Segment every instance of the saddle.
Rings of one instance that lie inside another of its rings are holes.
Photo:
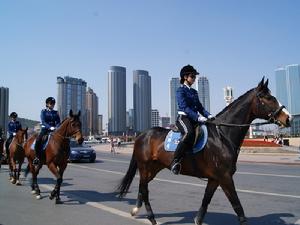
[[[50,136],[52,134],[47,134],[43,136],[42,139],[42,145],[41,143],[42,147],[43,152],[46,148],[49,142]],[[31,146],[32,151],[33,150],[35,149],[36,139],[35,139]]]
[[[206,125],[202,124],[201,126],[199,125],[197,125],[195,129],[195,133],[196,133],[193,147],[192,152],[195,153],[196,153],[202,150],[205,146],[207,142],[208,137],[208,133]],[[182,137],[182,135],[179,131],[179,130],[175,128],[175,131],[174,129],[169,131],[169,132],[165,139],[164,143],[164,147],[166,151],[174,152],[176,150],[177,146],[180,141]]]

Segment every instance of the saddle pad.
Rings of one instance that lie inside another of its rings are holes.
[[[50,138],[50,135],[52,134],[48,134],[46,142],[42,143],[42,150],[44,151],[46,148],[49,142]],[[35,139],[31,146],[31,150],[34,150],[35,148],[36,139]]]
[[[177,146],[180,141],[182,137],[182,134],[179,132],[175,132],[171,130],[168,134],[165,139],[164,146],[165,150],[168,151],[172,152],[176,150]],[[202,137],[198,139],[196,144],[194,145],[193,149],[193,153],[195,153],[200,151],[203,149],[207,142],[208,137],[208,133],[206,125],[202,124],[204,125],[201,125],[200,129],[202,129],[203,133]]]

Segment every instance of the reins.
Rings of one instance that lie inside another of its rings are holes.
[[[264,125],[271,124],[274,123],[270,121],[257,123],[245,124],[238,124],[226,123],[222,122],[218,123],[214,120],[213,121],[209,120],[204,123],[206,123],[213,124],[217,126],[235,127],[244,127],[253,126]]]

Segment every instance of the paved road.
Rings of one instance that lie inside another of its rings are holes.
[[[137,193],[138,179],[134,179],[130,192],[123,201],[119,201],[112,192],[128,168],[130,155],[122,153],[114,156],[102,151],[97,151],[98,161],[93,164],[69,164],[65,176],[62,197],[64,205],[55,205],[47,197],[54,183],[52,176],[45,167],[42,171],[39,180],[44,199],[37,200],[31,195],[28,180],[23,180],[24,185],[20,187],[10,184],[7,179],[7,167],[0,170],[0,225],[35,225],[39,224],[48,225],[56,224],[69,225],[95,224],[106,225],[149,224],[144,218],[145,209],[141,210],[139,218],[132,218],[128,213],[135,203]],[[252,163],[239,163],[235,180],[238,193],[250,225],[283,225],[300,224],[300,182],[299,165],[256,164]],[[193,224],[193,218],[201,203],[206,182],[192,177],[172,175],[168,170],[163,170],[149,186],[151,203],[158,222],[162,224]],[[205,219],[205,225],[222,225],[226,224],[237,225],[237,219],[227,199],[222,191],[218,190],[215,195],[210,206],[209,211]]]

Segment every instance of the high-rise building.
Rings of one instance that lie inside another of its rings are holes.
[[[134,120],[134,130],[140,132],[150,128],[151,126],[151,78],[148,73],[148,71],[142,70],[137,70],[133,71],[133,98]]]
[[[129,109],[127,112],[126,122],[126,126],[128,130],[133,130],[134,126],[134,111],[133,109]]]
[[[98,123],[98,98],[91,88],[88,88],[87,92],[86,93],[86,106],[87,120],[87,124],[88,134],[91,135],[95,135],[99,134]]]
[[[234,97],[233,96],[233,88],[229,86],[225,86],[227,87],[223,88],[224,92],[224,99],[226,103],[226,106],[233,102]]]
[[[9,88],[4,87],[0,87],[0,131],[0,136],[3,135],[3,137],[6,137],[7,133],[8,115],[9,103]]]
[[[152,109],[151,118],[151,127],[156,127],[160,125],[159,122],[160,117],[159,115],[159,111],[156,109]]]
[[[98,115],[98,127],[99,135],[102,135],[103,133],[103,115]]]
[[[180,86],[180,78],[171,78],[170,83],[169,89],[170,103],[170,122],[171,124],[175,124],[177,118],[178,110],[177,102],[176,97],[176,92],[177,90]]]
[[[281,103],[287,107],[288,111],[292,114],[294,118],[291,125],[290,134],[293,135],[300,135],[300,103],[299,99],[300,93],[300,64],[291,64],[293,65],[288,65],[284,68],[279,68],[275,70],[276,90],[276,94],[277,98]]]
[[[69,114],[70,109],[71,110],[75,113],[81,112],[82,131],[83,135],[88,135],[87,129],[86,116],[86,90],[87,84],[84,80],[67,76],[63,77],[65,78],[59,77],[57,77],[58,92],[57,101],[57,107],[61,120],[65,119]]]
[[[199,76],[197,79],[197,88],[199,99],[205,109],[209,112],[210,112],[210,97],[209,86],[209,82],[207,78],[208,77],[203,76]]]
[[[111,66],[108,71],[108,134],[121,135],[126,131],[126,68],[118,66]]]
[[[160,126],[165,128],[169,128],[170,126],[170,117],[161,117],[160,120]]]

